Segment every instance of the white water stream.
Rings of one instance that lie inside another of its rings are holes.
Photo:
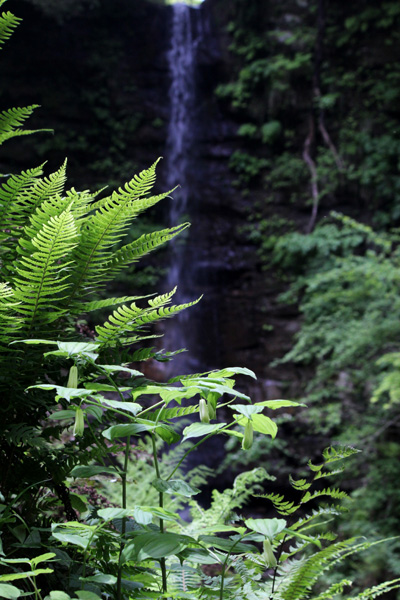
[[[196,48],[201,38],[199,11],[184,4],[173,4],[172,9],[173,13],[170,48],[167,55],[171,82],[169,91],[170,115],[168,130],[166,158],[167,184],[169,190],[178,185],[170,202],[169,225],[173,226],[187,220],[192,199],[190,173],[193,166],[193,158],[195,137],[196,91],[195,71],[196,67]],[[178,239],[171,244],[169,269],[167,279],[167,289],[178,288],[173,300],[174,304],[180,304],[196,299],[190,291],[190,278],[193,265],[188,264],[184,243]],[[189,348],[194,334],[188,309],[166,324],[166,334],[163,341],[167,350],[175,350],[181,348]],[[174,374],[189,369],[194,357],[186,353],[175,358],[171,367]]]

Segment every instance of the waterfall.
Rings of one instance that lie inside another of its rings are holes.
[[[179,184],[170,202],[169,221],[170,226],[176,225],[186,219],[194,194],[191,188],[190,173],[193,166],[193,158],[195,135],[195,102],[196,98],[195,87],[196,48],[200,38],[200,28],[195,17],[201,12],[184,4],[175,4],[171,7],[172,13],[171,44],[167,56],[171,81],[169,90],[170,116],[168,131],[166,157],[167,185],[170,190]],[[174,298],[174,303],[179,304],[195,299],[190,290],[190,267],[187,263],[184,243],[179,239],[171,244],[170,261],[166,287],[170,289],[179,286]],[[190,325],[190,315],[186,310],[166,325],[165,346],[169,351],[190,346],[189,329],[193,339],[193,329]],[[175,358],[171,367],[182,372],[195,360],[186,353]]]

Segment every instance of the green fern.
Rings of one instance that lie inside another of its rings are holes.
[[[67,289],[68,270],[73,266],[70,255],[77,242],[77,231],[71,210],[65,210],[60,216],[52,217],[32,239],[30,244],[37,250],[29,257],[23,257],[17,261],[15,267],[18,275],[15,279],[16,288],[14,292],[15,297],[20,303],[17,310],[24,316],[29,332],[36,320],[52,321],[63,313],[57,307],[57,303],[62,297],[63,292]]]
[[[140,333],[143,329],[143,327],[162,319],[171,317],[182,311],[196,304],[199,300],[169,307],[164,306],[170,301],[171,293],[166,295],[160,296],[148,302],[150,306],[144,309],[140,308],[134,303],[129,306],[123,306],[116,309],[105,323],[101,326],[96,326],[96,338],[102,345],[109,346],[113,346],[120,343],[129,344],[141,340],[156,337],[153,335],[144,335]]]
[[[10,38],[14,30],[22,20],[10,12],[5,12],[0,15],[0,49],[4,45],[5,41]],[[1,7],[6,0],[1,0],[0,5]]]

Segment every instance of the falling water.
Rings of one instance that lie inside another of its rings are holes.
[[[170,118],[168,130],[166,167],[167,171],[167,184],[170,190],[179,184],[171,199],[169,218],[171,227],[186,219],[190,201],[193,197],[190,180],[195,136],[195,82],[196,48],[200,38],[199,27],[196,23],[196,16],[200,11],[191,8],[184,4],[174,4],[172,8],[173,14],[171,33],[171,44],[168,54],[168,61],[171,80],[169,93],[170,109]],[[194,299],[190,292],[190,269],[186,262],[185,246],[178,240],[172,245],[167,283],[168,290],[178,285],[178,290],[174,297],[174,303],[183,303]],[[190,346],[190,340],[188,336],[188,328],[193,335],[189,312],[185,311],[167,325],[167,333],[164,340],[166,347],[171,350]],[[189,366],[188,362],[182,358],[175,360],[173,367],[181,371]]]

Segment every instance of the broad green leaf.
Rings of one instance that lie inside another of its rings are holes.
[[[273,410],[278,409],[282,407],[289,407],[294,406],[294,407],[298,406],[305,407],[307,406],[305,404],[283,399],[275,399],[277,400],[272,400],[260,402],[255,403],[254,406],[259,406],[266,407]]]
[[[93,592],[85,590],[74,591],[76,595],[79,600],[101,600],[101,599],[98,595]]]
[[[180,518],[178,514],[159,507],[145,506],[141,505],[143,506],[135,507],[146,512],[149,512],[155,516],[155,517],[160,518],[166,521],[170,521],[177,522]]]
[[[59,350],[67,352],[69,356],[84,355],[87,353],[92,353],[97,350],[100,346],[100,344],[95,342],[70,342],[58,341],[57,343]]]
[[[71,598],[69,595],[62,591],[55,590],[50,592],[48,596],[46,596],[45,600],[71,600]]]
[[[129,368],[125,366],[117,365],[106,365],[100,364],[102,365],[97,365],[99,369],[101,369],[109,373],[120,372],[125,372],[130,374],[131,376],[144,377],[143,373],[134,369]]]
[[[12,585],[8,584],[0,583],[0,598],[4,598],[6,600],[13,600],[19,598],[21,595],[21,591],[16,587]]]
[[[101,509],[97,511],[97,513],[100,517],[106,521],[110,521],[114,519],[120,519],[129,516],[131,512],[129,509],[117,508],[104,508],[106,509]]]
[[[53,420],[55,420],[74,419],[76,414],[75,410],[69,409],[71,410],[63,410],[57,411],[51,414],[48,418],[48,419]]]
[[[270,519],[253,519],[251,518],[244,521],[248,528],[261,534],[268,538],[272,542],[276,535],[285,529],[286,525],[287,525],[286,520],[274,518]]]
[[[132,516],[136,522],[140,525],[144,525],[144,526],[148,525],[152,522],[153,518],[152,512],[143,510],[142,509],[141,507],[135,507],[132,512]]]
[[[30,561],[33,568],[34,568],[39,564],[42,562],[50,561],[52,559],[57,555],[53,552],[48,552],[50,553],[46,553],[34,558]]]
[[[42,339],[27,339],[23,340],[16,340],[10,343],[10,345],[19,343],[23,343],[29,345],[36,345],[40,344],[53,345],[57,345],[57,341],[48,340]]]
[[[110,467],[93,465],[87,466],[77,466],[73,468],[70,474],[73,477],[77,477],[81,478],[88,477],[105,473],[109,474],[118,475],[118,471],[114,467]]]
[[[35,389],[52,390],[56,390],[57,398],[61,398],[65,399],[69,401],[73,398],[83,398],[88,396],[93,395],[93,391],[82,388],[72,388],[50,384],[40,384],[36,385],[30,386],[26,389]]]
[[[237,527],[229,525],[219,524],[218,523],[212,526],[204,527],[201,529],[202,533],[220,533],[224,532],[233,531],[240,534],[244,534],[246,530],[244,527]]]
[[[252,379],[257,379],[255,373],[251,370],[247,368],[243,367],[228,367],[221,370],[210,372],[209,376],[216,377],[230,377],[231,375],[235,375],[239,374],[248,376],[254,378]]]
[[[274,439],[276,436],[278,428],[276,424],[268,417],[264,415],[260,414],[256,414],[252,416],[252,422],[254,431],[257,431],[264,434],[269,435]],[[241,416],[237,418],[237,421],[240,425],[245,426],[247,421],[247,417]]]
[[[83,537],[75,534],[65,533],[60,532],[56,531],[53,531],[52,536],[59,541],[63,543],[71,544],[82,548],[87,549],[89,543],[89,539]]]
[[[0,575],[0,581],[14,581],[19,579],[23,579],[29,577],[36,577],[36,575],[53,573],[53,569],[47,568],[42,569],[33,569],[33,570],[21,573],[16,573],[5,575]]]
[[[101,584],[113,585],[117,582],[117,578],[114,575],[102,573],[98,573],[98,574],[92,576],[86,577],[81,577],[80,580],[83,581],[91,582]]]
[[[71,493],[70,494],[70,498],[72,507],[80,513],[85,513],[88,509],[87,505],[83,499],[83,497],[77,494]]]
[[[155,429],[155,433],[169,445],[175,443],[179,442],[182,436],[174,430],[170,425],[164,423],[159,425]]]
[[[179,554],[179,558],[186,561],[203,565],[204,564],[215,564],[216,560],[215,556],[212,556],[206,549],[202,548],[186,548],[181,552]]]
[[[122,552],[124,561],[133,560],[143,560],[147,558],[159,559],[171,555],[175,555],[190,544],[197,541],[192,538],[174,533],[168,533],[153,532],[149,533],[141,534],[135,537],[133,541],[128,543]]]
[[[105,398],[98,401],[102,402],[101,403],[106,405],[106,407],[115,408],[121,410],[127,411],[135,415],[142,410],[142,406],[139,404],[131,402],[125,402],[106,399]]]
[[[226,423],[211,424],[203,423],[194,423],[185,428],[183,432],[184,436],[182,441],[185,441],[186,439],[199,437],[213,433],[217,431],[226,425]]]
[[[86,415],[89,414],[93,416],[100,422],[102,421],[103,413],[103,409],[99,406],[94,405],[90,405],[85,407],[84,411]]]
[[[208,545],[222,550],[226,552],[238,553],[251,552],[257,551],[256,547],[246,543],[242,542],[237,542],[236,540],[221,538],[216,536],[200,535],[199,540]]]
[[[152,483],[156,490],[163,493],[182,495],[186,497],[190,497],[200,493],[199,489],[191,487],[188,483],[183,480],[171,480],[155,479]]]
[[[230,405],[229,408],[239,413],[248,418],[251,418],[254,414],[261,413],[263,409],[263,407],[262,406],[252,405],[246,405],[236,404],[234,405]]]
[[[150,431],[155,429],[155,424],[149,421],[148,424],[142,423],[137,423],[116,425],[109,428],[103,431],[102,434],[105,438],[111,441],[117,438],[121,438],[129,436],[137,435],[145,431]]]

